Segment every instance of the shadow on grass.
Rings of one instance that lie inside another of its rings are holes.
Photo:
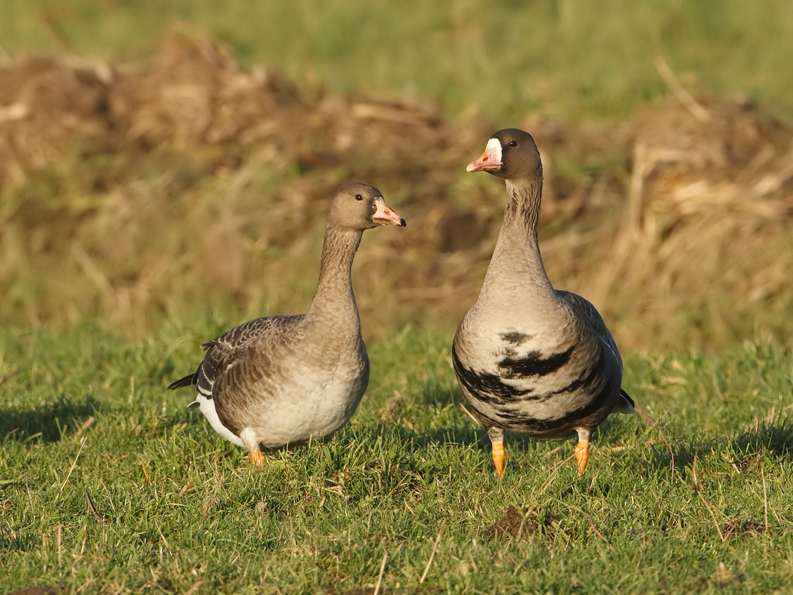
[[[712,440],[701,442],[688,441],[682,444],[671,441],[676,467],[684,467],[693,465],[694,459],[698,457],[705,457],[715,452],[740,453],[736,459],[753,456],[764,452],[772,458],[780,458],[793,459],[793,423],[790,419],[786,418],[772,423],[763,422],[755,428],[741,432],[733,436],[720,436]],[[657,469],[671,467],[671,457],[668,449],[664,448],[656,451],[651,466]],[[742,466],[742,461],[734,460],[735,465]]]
[[[429,381],[424,384],[419,392],[421,401],[425,405],[443,407],[452,404],[467,402],[456,382],[451,388],[447,383],[433,381]]]
[[[17,531],[13,538],[8,531],[4,533],[0,533],[0,552],[24,552],[33,551],[41,547],[41,535],[34,535],[31,533],[24,533]]]
[[[90,396],[83,401],[77,403],[67,399],[61,399],[46,406],[24,411],[4,410],[0,416],[0,439],[14,439],[27,441],[37,438],[44,442],[56,442],[60,440],[66,435],[74,432],[91,416],[99,410],[99,404]]]
[[[475,445],[484,450],[490,451],[491,444],[486,431],[483,427],[474,428],[468,427],[449,427],[433,429],[422,433],[412,433],[413,442],[417,448],[425,448],[431,444],[438,446],[454,445],[469,446]],[[536,450],[536,445],[546,441],[540,441],[527,435],[507,431],[505,435],[505,443],[509,449],[518,452],[524,452],[530,450]]]
[[[770,424],[766,423],[760,424],[756,429],[743,432],[730,441],[730,445],[735,450],[748,454],[766,449],[771,457],[789,458],[793,457],[793,423],[790,419],[786,418]]]

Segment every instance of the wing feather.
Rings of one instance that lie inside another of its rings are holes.
[[[178,380],[169,386],[171,390],[193,384],[201,395],[208,399],[217,396],[216,383],[223,378],[230,369],[249,356],[251,347],[255,344],[259,345],[263,342],[274,343],[301,322],[304,316],[278,316],[258,318],[235,327],[201,346],[207,352],[195,373]]]

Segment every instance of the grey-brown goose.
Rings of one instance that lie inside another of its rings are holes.
[[[265,464],[261,450],[300,444],[329,437],[346,423],[354,413],[367,387],[369,376],[369,361],[361,333],[360,322],[351,282],[351,266],[364,230],[381,225],[405,225],[405,221],[387,206],[379,190],[369,184],[351,183],[339,188],[331,205],[326,224],[318,288],[306,315],[261,317],[241,325],[202,345],[206,353],[196,372],[171,384],[169,390],[192,385],[197,389],[196,403],[216,431],[234,444],[248,449],[250,461],[258,466]]]
[[[505,456],[503,434],[506,429],[544,439],[563,439],[578,434],[578,443],[575,451],[579,475],[584,472],[588,460],[590,435],[610,413],[634,413],[632,399],[621,389],[622,361],[615,343],[597,310],[585,299],[575,294],[553,289],[545,271],[538,246],[537,227],[541,198],[543,174],[539,152],[531,135],[519,129],[505,129],[494,134],[482,155],[466,167],[468,172],[485,171],[505,180],[508,198],[500,234],[478,300],[459,325],[452,348],[453,365],[461,387],[474,412],[487,429],[492,445],[492,456],[499,478],[503,475]]]

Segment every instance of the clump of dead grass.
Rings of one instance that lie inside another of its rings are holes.
[[[639,112],[633,123],[632,165],[626,210],[609,255],[609,267],[592,285],[595,300],[628,304],[640,298],[644,332],[664,335],[664,326],[677,319],[680,323],[702,321],[700,339],[720,341],[738,336],[747,329],[746,321],[769,308],[759,326],[773,326],[772,320],[784,318],[791,304],[787,271],[793,270],[793,241],[790,234],[793,211],[793,137],[791,129],[753,109],[751,105],[710,101],[697,113],[676,101]]]
[[[296,312],[305,307],[313,289],[326,207],[335,187],[349,179],[363,179],[380,186],[390,203],[408,219],[408,229],[380,231],[365,240],[356,262],[355,279],[359,305],[372,333],[418,319],[452,327],[475,299],[500,224],[503,188],[494,181],[466,176],[462,166],[479,152],[493,128],[479,116],[463,115],[449,122],[433,105],[368,95],[330,96],[298,88],[266,66],[243,72],[223,47],[207,37],[169,37],[149,63],[135,66],[64,60],[20,59],[0,63],[0,286],[5,296],[0,316],[5,321],[70,320],[102,315],[124,330],[145,330],[166,314],[198,308]],[[534,118],[521,124],[535,135],[544,157],[547,179],[543,214],[543,253],[554,284],[589,296],[606,315],[623,345],[653,349],[679,343],[718,344],[759,328],[788,331],[793,292],[787,281],[793,257],[789,230],[793,208],[793,132],[751,106],[712,101],[695,114],[677,100],[651,107],[623,126],[570,128]]]

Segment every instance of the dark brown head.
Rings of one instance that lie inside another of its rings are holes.
[[[382,225],[393,225],[406,226],[405,220],[400,217],[386,204],[380,191],[372,185],[360,182],[351,182],[339,188],[332,202],[328,216],[328,224],[341,229],[360,231]]]
[[[466,170],[470,172],[485,171],[501,178],[509,180],[524,179],[532,179],[542,175],[542,168],[540,155],[534,140],[530,134],[518,129],[503,129],[493,135],[487,144],[485,152],[476,160],[468,164]]]

